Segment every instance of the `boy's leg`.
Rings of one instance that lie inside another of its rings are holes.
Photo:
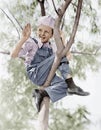
[[[50,86],[44,90],[36,89],[35,89],[33,93],[33,97],[35,97],[35,101],[38,112],[40,111],[40,109],[41,103],[44,97],[50,97],[50,99],[54,102],[62,98],[67,95],[67,83],[66,85],[65,80],[60,78],[55,75],[51,83],[51,86]],[[29,77],[32,81],[34,83],[37,85],[42,86],[46,80],[48,75],[49,75],[50,70],[54,60],[54,55],[46,59],[42,62],[34,69],[32,68],[30,71],[28,68],[28,73]]]
[[[73,94],[84,96],[88,96],[89,94],[89,92],[86,92],[75,84],[72,77],[70,68],[69,67],[69,63],[66,57],[64,57],[61,61],[59,68],[58,68],[61,73],[62,77],[64,78],[66,83],[67,83],[68,87],[68,93]]]
[[[28,74],[30,80],[35,84],[39,86],[42,86],[46,80],[48,75],[49,75],[50,70],[54,60],[54,55],[52,55],[52,56],[46,59],[39,64],[38,63],[37,67],[34,68],[33,66],[28,66],[27,70],[27,74]],[[37,110],[37,112],[39,112],[41,108],[41,103],[44,97],[49,97],[48,93],[44,90],[38,89],[34,89],[33,94],[34,99],[35,97],[35,102]]]
[[[33,68],[33,65],[32,67],[29,71],[29,68],[27,68],[28,71],[27,72],[30,80],[35,84],[39,86],[42,86],[46,80],[48,75],[49,75],[50,70],[54,60],[54,55],[52,55],[52,56],[46,59],[37,65],[37,67]]]
[[[50,86],[46,88],[44,89],[46,90],[35,89],[33,93],[33,98],[34,96],[36,101],[36,105],[38,112],[40,112],[41,104],[43,100],[44,97],[49,97],[53,103],[54,102],[55,102],[61,99],[66,96],[67,96],[67,85],[64,79],[61,78],[55,75],[52,81]]]
[[[55,75],[52,81],[51,80],[51,85],[50,86],[45,88],[45,90],[48,94],[52,102],[55,102],[65,97],[66,95],[67,97],[67,92],[68,94],[67,89],[68,87],[65,81],[65,80],[60,77],[56,75]]]
[[[39,113],[40,109],[40,106],[42,101],[45,96],[50,97],[50,98],[53,102],[57,101],[62,98],[66,96],[67,94],[67,86],[69,87],[68,91],[70,89],[72,94],[76,94],[81,95],[86,94],[87,96],[87,93],[85,92],[77,86],[74,83],[72,87],[71,88],[71,83],[68,82],[70,81],[67,81],[67,77],[70,72],[69,66],[66,61],[65,63],[66,58],[65,60],[63,59],[60,64],[59,69],[61,72],[61,73],[64,78],[65,79],[62,79],[59,77],[55,75],[51,83],[51,86],[47,87],[46,89],[42,91],[43,90],[37,90],[39,89],[34,90],[33,95],[34,96],[36,100],[36,105]],[[29,77],[32,81],[33,82],[38,85],[40,86],[43,85],[46,80],[47,77],[49,73],[54,60],[54,55],[50,57],[45,60],[39,64],[37,68],[35,70],[31,69],[29,73],[28,71]],[[70,78],[70,77],[68,78],[69,80]],[[73,84],[73,81],[72,82]]]

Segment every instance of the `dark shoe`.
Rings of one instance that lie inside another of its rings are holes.
[[[68,93],[70,94],[74,94],[82,96],[87,96],[91,93],[83,91],[81,88],[76,86],[75,88],[68,88]]]
[[[65,80],[68,86],[68,93],[70,94],[74,94],[82,96],[87,96],[91,93],[83,91],[83,89],[79,88],[81,87],[76,86],[72,78],[67,79]]]
[[[42,103],[44,97],[49,97],[49,96],[46,91],[37,89],[34,89],[32,97],[33,96],[35,99],[35,103],[37,110],[37,112],[40,112],[41,107],[41,103]]]
[[[37,110],[37,112],[40,112],[41,106],[41,104],[43,100],[43,96],[38,89],[36,89],[33,91],[33,95],[32,95],[35,99],[35,103]]]

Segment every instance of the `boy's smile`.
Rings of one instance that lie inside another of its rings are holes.
[[[37,30],[37,34],[42,43],[44,43],[49,42],[49,41],[53,34],[52,32],[52,28],[48,26],[44,25],[40,25]]]

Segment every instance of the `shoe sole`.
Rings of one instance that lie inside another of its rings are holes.
[[[91,94],[88,92],[81,93],[83,92],[80,93],[76,92],[68,91],[68,93],[73,95],[73,94],[81,96],[87,96]]]

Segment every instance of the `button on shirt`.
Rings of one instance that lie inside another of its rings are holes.
[[[51,45],[48,43],[50,42],[48,42],[44,44],[40,41],[37,42],[39,43],[35,43],[35,41],[31,38],[29,38],[23,45],[18,55],[18,57],[22,57],[25,58],[25,64],[26,66],[31,63],[32,60],[36,53],[39,47],[40,49],[42,46],[46,47],[51,48]]]

